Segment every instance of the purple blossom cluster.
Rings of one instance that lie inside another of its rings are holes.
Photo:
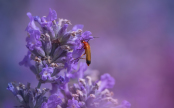
[[[51,105],[57,106],[55,107],[52,108],[97,108],[130,108],[131,104],[128,101],[124,100],[120,105],[117,99],[113,98],[113,92],[110,92],[108,89],[113,87],[115,83],[115,79],[112,77],[107,73],[101,76],[100,80],[95,82],[93,82],[90,76],[86,76],[85,78],[84,72],[87,66],[83,63],[81,63],[81,65],[79,68],[79,70],[73,73],[71,73],[67,76],[73,76],[70,74],[79,74],[80,76],[76,76],[77,81],[72,83],[71,81],[63,86],[64,87],[61,87],[54,85],[51,92],[52,92],[52,94],[48,100],[48,101],[43,103],[41,107],[42,108],[51,108],[53,107],[50,107],[50,103],[52,103]],[[81,78],[81,74],[83,77],[84,78]],[[51,99],[54,98],[56,99]]]
[[[71,24],[69,20],[65,19],[57,19],[57,14],[55,10],[50,9],[48,16],[44,16],[40,18],[39,16],[32,16],[32,14],[31,13],[27,13],[28,17],[29,17],[30,21],[26,29],[28,35],[26,39],[27,43],[26,47],[28,48],[28,53],[20,63],[19,62],[20,65],[29,66],[30,68],[37,77],[40,83],[63,83],[68,81],[61,82],[60,79],[66,79],[65,75],[59,74],[61,70],[67,69],[67,73],[68,73],[75,69],[76,69],[78,60],[84,51],[83,45],[80,40],[84,40],[88,41],[94,37],[92,35],[91,37],[91,32],[89,31],[82,32],[83,26],[84,25],[76,25],[69,31],[67,31],[68,26]],[[35,61],[35,62],[34,66],[31,61]],[[36,25],[38,22],[39,27]]]
[[[37,16],[32,16],[31,12],[26,15],[29,17],[30,21],[26,29],[28,35],[26,39],[28,51],[27,55],[24,58],[19,64],[30,68],[30,69],[36,76],[39,82],[37,88],[31,88],[29,82],[26,87],[20,83],[9,83],[7,89],[11,91],[21,104],[20,108],[21,107],[28,108],[98,108],[96,107],[105,108],[130,108],[130,103],[124,100],[120,105],[117,100],[118,99],[113,98],[113,92],[110,92],[108,89],[113,87],[115,83],[115,79],[108,74],[102,75],[99,81],[93,82],[90,76],[87,76],[83,73],[87,70],[87,66],[85,63],[81,63],[78,69],[78,63],[79,59],[84,51],[82,40],[87,41],[93,39],[90,31],[83,32],[83,25],[75,25],[71,30],[67,30],[68,26],[72,23],[66,19],[57,19],[57,14],[55,10],[50,9],[49,14],[46,16],[41,17]],[[51,83],[52,86],[52,90],[45,89],[41,90],[40,86],[45,83]],[[51,94],[48,98],[44,95],[48,90]]]

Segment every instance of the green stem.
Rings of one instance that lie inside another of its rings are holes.
[[[40,88],[42,83],[41,84],[40,80],[37,86],[37,88]]]

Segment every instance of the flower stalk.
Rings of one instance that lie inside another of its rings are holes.
[[[40,88],[42,83],[39,81],[37,87],[38,88]]]

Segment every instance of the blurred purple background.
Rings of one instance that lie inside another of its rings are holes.
[[[116,79],[116,84],[113,90],[117,99],[122,100],[126,99],[132,104],[132,108],[174,108],[174,1],[170,0],[97,0],[84,0],[54,1],[44,2],[40,0],[34,1],[21,1],[17,0],[13,1],[1,1],[0,2],[0,87],[1,85],[0,94],[0,108],[11,108],[16,105],[19,105],[17,101],[10,91],[6,91],[7,83],[13,81],[25,83],[31,82],[33,87],[37,86],[37,81],[35,77],[29,69],[18,65],[19,61],[21,61],[27,52],[26,43],[25,41],[26,35],[25,29],[30,19],[26,15],[27,11],[35,15],[43,16],[48,15],[49,8],[56,10],[59,18],[65,18],[71,20],[72,25],[78,24],[84,24],[85,26],[84,30],[88,30],[92,32],[95,37],[101,37],[90,41],[92,56],[92,64],[88,67],[91,69],[95,69],[99,70],[100,74],[109,73]],[[69,27],[71,30],[72,26]],[[43,88],[45,85],[42,85]]]

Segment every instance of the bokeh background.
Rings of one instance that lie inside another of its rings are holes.
[[[44,1],[40,0],[35,1],[9,0],[4,1],[0,0],[0,88],[0,108],[14,108],[12,107],[19,104],[10,91],[6,90],[8,82],[15,81],[24,83],[31,82],[33,87],[37,86],[37,81],[34,75],[30,72],[28,68],[18,65],[19,61],[21,61],[27,52],[26,43],[25,41],[26,35],[25,29],[30,19],[26,15],[27,12],[31,12],[32,14],[41,16],[48,15],[49,8],[56,10],[59,18],[65,18],[71,20],[72,25],[79,24],[84,24],[85,26],[84,30],[88,30],[92,32],[95,37],[101,37],[90,41],[92,56],[92,64],[88,67],[99,71],[100,75],[107,72],[111,74],[116,80],[116,84],[113,90],[117,99],[122,100],[127,100],[132,104],[132,108],[174,108],[174,0],[63,0]],[[69,29],[73,28],[69,25]]]

